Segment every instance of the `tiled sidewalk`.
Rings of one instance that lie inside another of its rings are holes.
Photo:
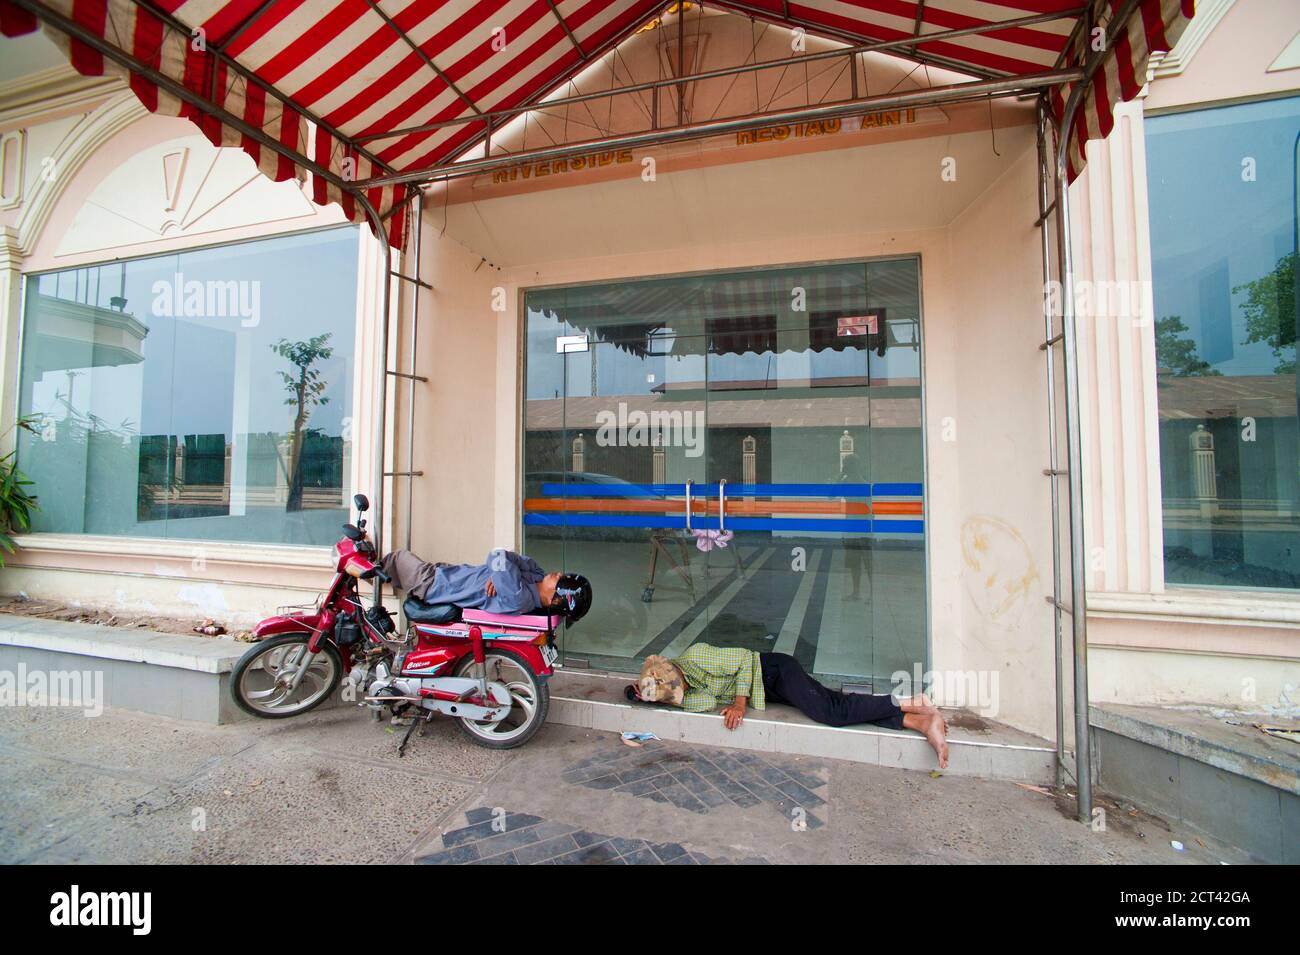
[[[611,836],[529,814],[482,807],[465,812],[464,825],[443,833],[441,850],[414,860],[423,864],[567,864],[689,865],[742,863],[747,864],[766,864],[767,860],[757,857],[738,859],[708,856],[677,843],[653,843],[640,839]]]

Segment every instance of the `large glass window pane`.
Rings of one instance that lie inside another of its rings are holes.
[[[919,262],[909,259],[741,271],[528,291],[523,520],[526,550],[545,567],[585,573],[601,597],[581,626],[563,634],[566,661],[627,668],[651,653],[675,656],[696,641],[788,653],[828,683],[869,681],[887,687],[893,674],[926,664],[926,633],[921,421]]]
[[[1166,581],[1173,585],[1290,588],[1300,587],[1300,485],[1298,481],[1296,363],[1297,137],[1300,133],[1300,97],[1148,118],[1146,122],[1155,303]]]
[[[348,227],[31,276],[26,287],[19,411],[35,418],[40,434],[20,437],[19,464],[34,481],[42,505],[33,522],[36,531],[297,544],[330,544],[347,512],[356,302],[357,229]]]

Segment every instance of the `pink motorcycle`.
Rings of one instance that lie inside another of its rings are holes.
[[[548,680],[556,663],[555,632],[563,617],[561,613],[502,615],[448,605],[431,605],[409,596],[402,607],[408,626],[400,636],[391,615],[381,603],[379,585],[369,608],[363,605],[359,581],[389,582],[378,565],[379,558],[366,534],[364,517],[356,525],[344,524],[344,536],[334,547],[337,563],[334,582],[312,610],[282,613],[259,622],[252,632],[255,643],[240,659],[231,674],[231,694],[241,710],[260,718],[275,719],[301,715],[322,704],[341,684],[343,700],[368,707],[377,720],[388,714],[411,719],[398,751],[401,756],[415,729],[440,714],[454,718],[476,744],[503,750],[527,743],[545,721],[549,706]],[[353,500],[360,514],[368,510],[369,501],[359,493]]]

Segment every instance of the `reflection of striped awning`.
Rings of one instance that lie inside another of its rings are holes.
[[[151,111],[191,118],[215,145],[242,146],[274,180],[316,171],[312,197],[319,203],[338,202],[352,221],[366,220],[347,184],[382,174],[421,171],[448,161],[484,139],[483,113],[534,103],[561,86],[664,9],[664,0],[156,0],[0,0],[0,31],[10,37],[33,31],[41,17],[84,31],[122,55],[110,57],[56,25],[50,32],[82,74],[129,73],[131,89]],[[848,43],[886,41],[997,24],[1012,19],[1059,13],[1056,19],[927,41],[894,52],[981,76],[1025,76],[1087,61],[1096,39],[1088,28],[1105,24],[1121,10],[1134,10],[1092,79],[1095,86],[1075,124],[1071,176],[1082,168],[1082,141],[1109,133],[1113,103],[1137,95],[1151,50],[1168,50],[1195,11],[1190,0],[1093,0],[804,0],[716,0],[715,6]],[[398,209],[408,194],[403,185],[369,189],[365,197],[383,213]],[[390,218],[389,238],[399,245],[405,225],[399,213]],[[267,141],[293,148],[297,159],[277,155]],[[1053,97],[1059,114],[1067,89]],[[257,134],[236,131],[232,119]]]
[[[840,317],[869,313],[866,264],[839,266],[758,270],[740,273],[614,283],[570,289],[541,290],[528,294],[528,309],[550,315],[573,328],[636,355],[759,354],[779,352],[782,331],[808,334],[801,347],[821,351],[876,347],[876,337],[838,337],[835,324]]]

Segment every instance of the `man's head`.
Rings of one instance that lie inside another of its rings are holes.
[[[575,623],[587,614],[592,602],[592,589],[589,581],[583,575],[554,573],[546,575],[538,584],[540,606],[544,608],[562,610],[569,625]]]
[[[686,686],[684,677],[679,668],[666,658],[658,655],[651,655],[644,661],[637,684],[637,694],[643,701],[666,703],[677,706],[682,704]]]

